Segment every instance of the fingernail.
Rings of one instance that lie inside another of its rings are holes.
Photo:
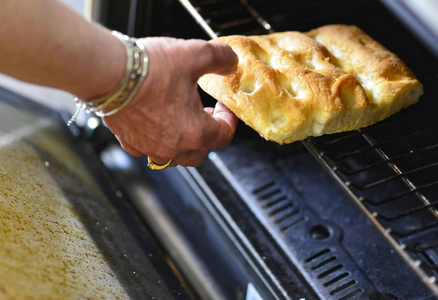
[[[213,114],[214,112],[214,108],[210,107],[206,107],[205,109],[204,107],[204,111],[205,111],[210,114]]]
[[[214,109],[214,113],[216,114],[221,113],[234,114],[230,109],[220,102],[217,102]]]

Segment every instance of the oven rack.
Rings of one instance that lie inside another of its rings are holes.
[[[434,152],[438,145],[438,141],[434,137],[427,141],[429,145],[419,145],[415,138],[428,134],[413,127],[403,138],[383,139],[377,134],[382,133],[391,135],[391,130],[398,130],[407,122],[401,119],[394,122],[386,122],[363,130],[327,137],[309,139],[303,142],[306,147],[317,159],[379,230],[392,246],[434,293],[438,295],[437,279],[438,271],[438,173],[436,168],[438,160]],[[429,132],[433,133],[438,128],[434,127]],[[346,150],[345,146],[355,146]]]
[[[259,13],[245,0],[196,0],[192,1],[188,0],[179,0],[182,4],[212,39],[220,36],[236,34],[252,35],[272,33],[273,29],[269,23],[261,17]]]
[[[369,219],[397,252],[431,291],[438,295],[438,212],[438,127],[432,114],[428,115],[421,111],[422,115],[406,116],[400,117],[401,113],[394,117],[370,127],[352,132],[307,139],[302,143],[335,180]],[[223,35],[240,34],[244,35],[265,34],[274,32],[271,25],[245,0],[179,0],[212,39]]]

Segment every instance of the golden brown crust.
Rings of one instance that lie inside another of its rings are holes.
[[[423,91],[422,86],[413,74],[401,60],[355,26],[337,25],[328,25],[306,33],[292,32],[277,33],[263,36],[233,36],[221,37],[212,41],[230,45],[240,58],[237,71],[227,76],[208,74],[200,78],[199,85],[208,93],[231,109],[238,117],[268,140],[274,141],[280,144],[289,143],[312,136],[351,130],[370,125],[387,117],[403,108],[416,102]]]

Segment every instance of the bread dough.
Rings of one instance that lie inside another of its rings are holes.
[[[396,56],[356,26],[340,25],[329,25],[318,28],[306,33],[294,32],[285,32],[259,36],[226,36],[215,39],[211,42],[225,43],[231,46],[239,58],[238,70],[227,76],[208,74],[201,77],[198,83],[202,89],[232,110],[239,118],[254,129],[264,138],[282,144],[304,139],[307,137],[352,130],[373,124],[418,101],[423,92],[423,86],[405,64]]]

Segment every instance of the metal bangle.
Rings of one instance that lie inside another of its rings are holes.
[[[125,73],[123,78],[115,88],[110,92],[100,97],[91,100],[85,103],[88,109],[96,109],[105,103],[121,94],[129,81],[131,73],[132,73],[134,65],[133,48],[130,43],[132,43],[131,39],[127,36],[121,33],[116,31],[110,32],[121,41],[125,48],[127,60],[126,68]]]
[[[135,45],[133,48],[133,68],[130,75],[129,80],[126,85],[124,90],[116,97],[110,99],[97,108],[93,113],[100,117],[107,117],[112,115],[116,113],[125,107],[136,95],[148,73],[148,69],[149,59],[148,54],[146,50],[143,45],[136,40],[132,39]]]

